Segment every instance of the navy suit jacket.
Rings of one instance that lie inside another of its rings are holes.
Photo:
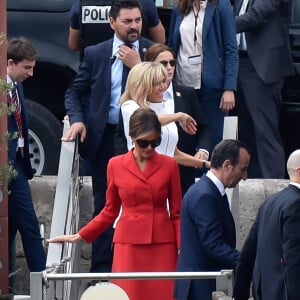
[[[245,242],[237,268],[234,295],[236,300],[247,300],[249,295],[249,291],[251,280],[253,280],[252,288],[253,292],[253,297],[257,300],[294,300],[299,299],[300,250],[300,189],[290,184],[288,187],[268,198],[260,208],[256,219]]]
[[[204,17],[202,41],[203,49],[202,74],[202,81],[204,86],[211,89],[228,90],[236,90],[237,75],[238,69],[238,57],[236,37],[236,32],[233,13],[231,5],[228,0],[217,0],[217,6],[208,1]],[[173,10],[171,18],[170,25],[168,44],[174,51],[177,56],[181,42],[180,37],[180,25],[184,16],[179,12],[177,6]]]
[[[11,138],[14,134],[19,132],[17,122],[14,114],[13,113],[8,116],[8,130],[10,137],[8,140],[8,159],[12,164],[19,163],[21,164],[26,175],[28,180],[33,177],[33,171],[31,166],[29,153],[28,132],[28,116],[24,98],[22,83],[17,83],[17,90],[21,107],[22,131],[22,135],[24,139],[24,157],[21,156],[19,151],[17,151],[18,143],[18,138],[13,139]],[[9,105],[11,100],[9,95],[7,98]]]
[[[181,238],[180,247],[180,252],[177,269],[179,271],[219,271],[222,269],[230,269],[235,268],[239,257],[239,252],[235,249],[236,243],[235,226],[227,198],[222,196],[213,182],[204,174],[200,180],[193,185],[188,191],[184,197],[181,209],[181,221],[180,234]],[[175,284],[175,297],[180,300],[186,300],[211,299],[212,293],[215,289],[215,280],[191,280],[177,280]]]
[[[110,104],[111,90],[111,67],[112,61],[111,57],[112,53],[113,38],[96,45],[90,46],[85,49],[84,58],[80,66],[79,71],[65,94],[65,107],[70,120],[70,124],[77,122],[84,122],[87,128],[87,134],[86,139],[81,148],[81,154],[85,157],[92,159],[96,152],[100,143],[107,123]],[[141,58],[143,61],[144,52],[153,42],[141,37],[139,40],[139,50]]]

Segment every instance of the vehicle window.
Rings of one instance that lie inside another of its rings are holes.
[[[172,8],[176,5],[174,4],[177,4],[177,0],[155,0],[155,3],[157,7]]]
[[[293,10],[292,23],[295,24],[299,24],[300,26],[300,1],[296,0],[294,0],[293,6]]]

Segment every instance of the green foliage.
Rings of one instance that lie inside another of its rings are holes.
[[[4,184],[8,182],[12,179],[15,178],[18,174],[16,170],[15,170],[11,164],[12,163],[8,163],[8,165],[4,166],[0,166],[0,191],[7,192],[6,188],[5,187],[6,185]]]
[[[10,161],[7,163],[9,164],[0,166],[0,191],[5,192],[7,192],[6,188],[7,184],[6,183],[17,176],[17,172],[13,167]],[[3,148],[3,145],[7,145],[7,141],[10,139],[14,139],[18,137],[18,133],[10,134],[7,131],[3,133],[3,136],[0,136],[0,155],[6,155],[7,149],[8,151],[7,146]],[[10,115],[15,109],[15,107],[11,105],[7,105],[6,103],[0,103],[0,118],[1,118],[6,115]],[[12,89],[13,85],[7,83],[6,76],[4,78],[0,78],[0,92],[3,96],[3,94],[7,95],[8,92]],[[0,47],[2,46],[5,36],[3,33],[0,33]]]

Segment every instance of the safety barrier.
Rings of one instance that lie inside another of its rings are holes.
[[[43,272],[34,272],[30,274],[30,282],[31,300],[60,299],[57,295],[55,290],[50,291],[48,287],[52,281],[57,285],[57,282],[63,282],[63,285],[69,285],[73,281],[86,279],[87,280],[97,280],[128,279],[142,280],[149,279],[162,279],[160,280],[169,279],[216,279],[216,288],[218,291],[222,291],[230,297],[232,296],[233,288],[233,270],[222,270],[219,272],[141,272],[119,273],[66,273],[58,274]],[[75,297],[71,300],[78,299],[78,298]],[[110,300],[119,300],[111,298]]]

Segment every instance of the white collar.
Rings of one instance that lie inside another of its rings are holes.
[[[225,194],[225,189],[223,184],[217,176],[209,170],[206,175],[208,178],[212,180],[212,181],[216,186],[222,196],[226,195]]]
[[[117,34],[114,34],[113,41],[113,45],[112,56],[116,55],[118,53],[119,49],[120,46],[124,44],[124,41],[120,40],[116,35]],[[139,48],[139,40],[134,41],[136,42],[131,43],[135,48],[136,49],[138,50]]]
[[[298,188],[299,190],[300,188],[300,184],[295,182],[290,182],[289,184],[294,186]]]
[[[173,100],[174,98],[173,92],[173,88],[172,81],[171,81],[167,89],[164,93],[164,99],[167,100]]]

